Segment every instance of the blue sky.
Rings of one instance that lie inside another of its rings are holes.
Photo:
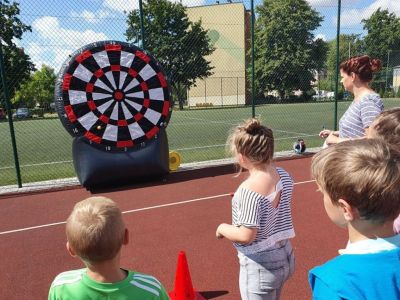
[[[108,39],[125,40],[124,34],[126,26],[126,16],[123,11],[138,8],[138,0],[19,0],[21,12],[21,19],[27,24],[31,25],[33,32],[24,34],[23,40],[18,42],[30,56],[38,68],[43,63],[53,67],[57,72],[61,66],[62,62],[75,50],[90,42]],[[400,16],[400,9],[399,0],[342,0],[341,33],[349,33],[364,34],[362,27],[361,20],[368,17],[378,8],[388,9]],[[335,37],[336,33],[337,7],[337,0],[308,0],[311,6],[319,12],[324,17],[324,21],[315,33],[316,36],[329,40]],[[215,4],[216,0],[182,0],[183,4],[193,6]],[[250,0],[239,1],[233,0],[233,2],[243,2],[246,8],[250,9]],[[261,4],[262,0],[254,0],[255,5]],[[218,0],[223,4],[227,0]]]

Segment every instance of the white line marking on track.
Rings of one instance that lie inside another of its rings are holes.
[[[183,201],[164,204],[152,206],[141,208],[131,210],[123,211],[122,214],[126,214],[138,212],[148,210],[162,208],[164,207],[180,205],[190,203],[219,198],[229,196],[232,194],[228,193],[227,194],[223,194],[212,196],[197,198]],[[12,230],[0,232],[0,235],[4,235],[9,234],[26,231],[43,228],[56,226],[66,224],[66,221],[62,221],[64,222],[59,222],[40,225]],[[309,181],[295,182],[294,185],[296,185],[305,184],[313,182],[315,182],[315,180],[307,180]]]

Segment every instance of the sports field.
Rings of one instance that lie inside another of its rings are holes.
[[[225,142],[229,129],[234,125],[251,116],[252,112],[251,107],[236,107],[232,108],[223,108],[173,111],[167,130],[170,150],[177,150],[181,155],[184,163],[204,161],[225,158]],[[72,164],[72,152],[71,148],[72,138],[64,128],[58,118],[19,121],[14,123],[22,178],[23,183],[76,176]],[[320,102],[319,103],[291,104],[276,104],[257,106],[255,110],[256,116],[260,117],[265,124],[273,129],[276,141],[276,151],[291,150],[294,142],[299,138],[303,138],[308,148],[320,146],[322,142],[318,135],[323,126],[327,128],[333,128],[334,108],[334,102]],[[0,129],[1,146],[0,151],[0,186],[15,184],[16,179],[9,127],[7,122],[0,122]],[[385,99],[385,108],[400,106],[400,99]],[[338,115],[341,116],[351,102],[340,102],[338,106]]]

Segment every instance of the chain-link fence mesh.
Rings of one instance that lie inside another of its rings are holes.
[[[170,149],[180,152],[183,163],[205,161],[226,158],[225,143],[229,128],[254,114],[275,131],[276,151],[291,150],[295,141],[303,137],[308,148],[322,145],[318,133],[323,127],[333,128],[335,124],[335,98],[339,99],[337,117],[341,116],[352,99],[340,86],[335,97],[336,77],[336,63],[357,55],[368,54],[382,60],[382,68],[375,78],[373,88],[384,97],[386,107],[398,106],[400,94],[400,59],[399,8],[386,2],[379,6],[379,1],[342,1],[338,54],[336,50],[338,11],[338,1],[326,0],[254,0],[254,69],[252,65],[252,1],[166,0],[143,0],[141,16],[138,0],[33,1],[23,0],[17,2],[2,0],[0,31],[4,72],[1,87],[0,120],[0,186],[16,184],[17,171],[15,159],[18,158],[22,183],[75,176],[72,162],[71,137],[63,127],[54,108],[54,82],[63,62],[76,50],[92,42],[107,40],[127,41],[143,48],[157,59],[169,78],[174,102],[174,107],[167,131]],[[16,151],[12,145],[11,121],[14,128]],[[378,40],[377,32],[392,38],[385,41]],[[251,77],[254,70],[254,85]]]

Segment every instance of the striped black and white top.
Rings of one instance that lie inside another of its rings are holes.
[[[364,95],[359,101],[353,101],[340,120],[339,125],[339,137],[346,138],[352,138],[361,137],[365,135],[365,130],[384,109],[384,105],[379,95],[374,93]]]
[[[289,174],[284,169],[277,167],[276,169],[281,179],[277,183],[275,192],[267,196],[262,195],[243,187],[239,187],[232,200],[232,224],[236,226],[243,226],[251,228],[258,228],[255,240],[250,244],[245,245],[237,243],[233,243],[236,249],[244,254],[251,254],[266,250],[280,241],[291,238],[295,236],[292,220],[291,211],[291,203],[293,188],[293,181]],[[271,203],[280,191],[280,198],[278,206],[276,208],[271,205]]]

